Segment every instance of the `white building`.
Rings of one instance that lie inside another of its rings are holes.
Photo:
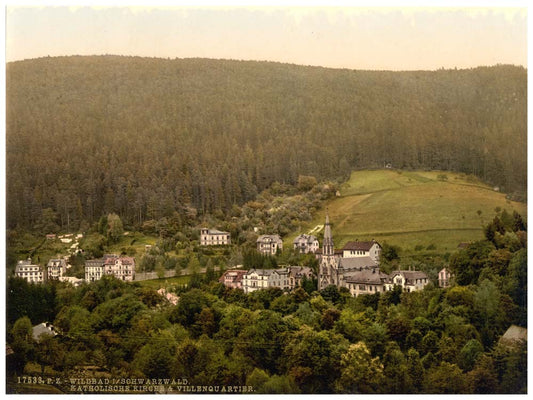
[[[273,270],[265,269],[252,269],[242,276],[242,281],[241,285],[245,293],[250,293],[257,290],[266,289],[269,287],[269,281],[270,275]]]
[[[30,283],[43,283],[46,279],[46,275],[43,267],[39,265],[33,264],[32,265],[31,258],[30,259],[18,261],[15,271],[16,276],[24,279]]]
[[[451,277],[451,273],[445,268],[443,268],[438,274],[438,281],[439,287],[441,287],[445,288],[450,286],[451,282],[450,283]]]
[[[370,269],[363,269],[357,272],[353,272],[346,276],[341,284],[341,286],[347,287],[353,297],[363,294],[373,294],[385,291],[384,286],[388,279],[388,275],[380,271],[379,268],[374,268]]]
[[[313,235],[301,234],[294,239],[293,244],[293,248],[297,251],[302,254],[311,253],[315,253],[319,248],[319,242],[317,238]]]
[[[381,254],[381,247],[379,243],[373,240],[369,242],[354,241],[346,243],[342,250],[343,254],[342,255],[343,258],[370,257],[375,262],[379,263],[379,259]]]
[[[133,281],[135,278],[135,259],[132,257],[119,257],[118,255],[108,254],[101,259],[89,260],[85,261],[85,281],[90,282],[101,279],[105,275],[114,275],[117,279],[125,281]]]
[[[104,274],[104,270],[103,259],[96,259],[94,260],[87,260],[85,263],[85,281],[90,282],[96,281],[101,279]]]
[[[203,228],[201,229],[200,244],[203,246],[223,245],[227,245],[231,244],[230,233],[228,232],[219,231],[214,229]]]
[[[268,255],[276,255],[278,250],[282,251],[283,247],[283,243],[279,235],[275,234],[276,235],[263,235],[259,236],[256,242],[257,244],[257,251],[263,254]]]
[[[65,259],[50,259],[47,265],[47,276],[49,280],[53,279],[58,280],[65,275],[67,267],[67,264]]]
[[[245,293],[249,293],[257,290],[266,289],[272,287],[277,287],[284,291],[289,291],[301,285],[301,283],[304,277],[311,279],[315,276],[310,267],[292,266],[275,269],[252,269],[242,276],[241,286]]]
[[[107,256],[104,260],[104,273],[107,275],[114,275],[117,279],[125,281],[133,281],[135,278],[135,261],[133,257],[120,257],[113,255]]]
[[[385,285],[385,290],[393,290],[394,286],[402,286],[403,291],[410,292],[421,290],[429,283],[429,279],[427,275],[423,272],[419,271],[394,271],[390,274],[388,279]]]

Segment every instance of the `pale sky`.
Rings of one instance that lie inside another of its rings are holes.
[[[480,7],[476,8],[380,7],[260,7],[255,6],[195,7],[53,7],[8,6],[6,13],[6,62],[46,56],[111,54],[171,58],[201,57],[218,59],[263,60],[338,68],[385,70],[433,70],[441,68],[468,68],[483,65],[508,64],[527,66],[527,8]]]

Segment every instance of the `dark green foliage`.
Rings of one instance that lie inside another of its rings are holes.
[[[287,183],[308,191],[313,182],[345,176],[350,169],[382,166],[386,160],[402,168],[446,169],[475,174],[509,192],[525,192],[527,165],[527,69],[509,66],[456,70],[397,72],[340,70],[273,63],[193,59],[173,60],[114,56],[86,57],[75,56],[30,60],[8,63],[6,85],[7,227],[35,227],[42,231],[71,230],[96,222],[103,216],[115,212],[126,226],[138,226],[166,238],[201,215],[220,213],[231,214],[234,206],[254,200],[257,194],[272,186],[277,193],[290,194]],[[286,233],[286,215],[271,224],[281,234]],[[99,232],[106,237],[107,231],[102,225]]]

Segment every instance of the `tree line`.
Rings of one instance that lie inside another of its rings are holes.
[[[341,70],[262,62],[221,61],[204,59],[165,59],[107,56],[75,56],[8,62],[6,87],[7,213],[8,228],[72,230],[94,225],[104,214],[116,213],[127,227],[140,227],[146,221],[177,217],[184,225],[214,213],[231,214],[232,207],[254,200],[257,194],[274,184],[298,185],[302,175],[315,177],[318,181],[344,179],[352,169],[382,167],[441,169],[474,174],[523,200],[526,186],[527,70],[520,67],[500,66],[458,70],[399,72]]]

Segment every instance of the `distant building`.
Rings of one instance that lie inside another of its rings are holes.
[[[95,259],[91,260],[85,260],[85,281],[90,282],[96,281],[101,279],[104,274],[104,270],[103,259]]]
[[[42,340],[42,336],[45,335],[52,336],[52,337],[57,335],[58,334],[52,324],[47,322],[42,323],[32,327],[32,335],[33,339],[39,342]]]
[[[343,258],[369,257],[375,262],[379,262],[380,257],[382,248],[380,244],[373,240],[369,242],[352,241],[347,243],[342,249],[343,253]]]
[[[242,276],[242,288],[245,293],[250,293],[257,290],[266,289],[269,287],[269,281],[270,275],[273,270],[257,269],[252,269]]]
[[[276,235],[263,235],[259,236],[256,242],[257,244],[257,250],[261,253],[267,255],[276,255],[279,248],[280,252],[283,248],[283,243],[279,235],[275,234]]]
[[[273,269],[252,269],[243,274],[242,279],[242,288],[246,293],[250,293],[254,291],[273,287],[277,287],[284,291],[289,291],[301,285],[301,283],[304,277],[311,279],[315,276],[311,269],[307,267],[295,266]]]
[[[67,264],[65,259],[50,259],[47,265],[47,276],[49,280],[58,280],[65,275],[67,267]]]
[[[226,286],[232,288],[242,288],[242,282],[243,276],[249,271],[245,270],[236,269],[232,270],[224,271],[223,275],[219,278],[219,282],[224,284]]]
[[[227,245],[231,244],[230,233],[228,232],[219,231],[214,229],[203,228],[201,229],[200,244],[203,246],[223,245]]]
[[[29,259],[18,261],[15,271],[16,276],[24,279],[30,283],[42,283],[46,281],[46,275],[43,267],[39,265],[33,264],[32,265],[31,258],[27,258]]]
[[[310,280],[316,277],[312,269],[308,267],[298,266],[290,266],[288,268],[289,272],[288,277],[289,275],[289,285],[290,289],[294,289],[294,288],[302,286],[302,280],[305,278]]]
[[[88,260],[85,263],[85,281],[90,282],[101,279],[105,275],[114,275],[117,279],[125,281],[133,281],[135,278],[135,259],[132,257],[120,257],[117,255],[109,254],[100,259]]]
[[[293,244],[293,248],[301,254],[314,253],[319,249],[319,242],[315,236],[305,234],[301,234],[294,239]]]
[[[114,275],[117,279],[125,281],[133,281],[135,278],[135,261],[133,257],[120,257],[112,255],[104,259],[104,273],[107,275]]]
[[[451,284],[451,278],[452,276],[450,272],[445,268],[443,268],[438,274],[438,283],[439,287],[445,288],[450,286]]]
[[[386,290],[393,290],[394,286],[402,286],[403,291],[410,292],[421,290],[429,283],[429,279],[427,275],[423,272],[419,271],[405,271],[397,270],[399,271],[394,271],[390,274],[387,282],[385,285]]]
[[[362,269],[359,271],[353,272],[346,277],[342,285],[348,288],[352,296],[356,297],[362,294],[373,294],[385,291],[385,284],[388,279],[388,275],[380,271],[379,268],[373,268],[371,269]]]

